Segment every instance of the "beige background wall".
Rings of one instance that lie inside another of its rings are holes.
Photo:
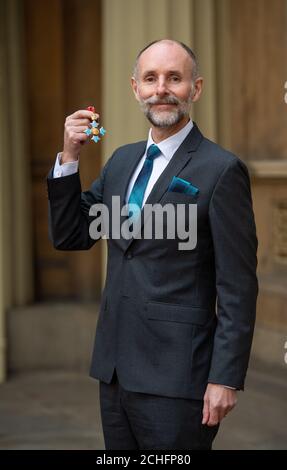
[[[211,138],[217,138],[215,106],[216,102],[216,66],[215,62],[216,46],[215,38],[216,20],[215,14],[216,4],[213,0],[122,0],[105,0],[103,4],[102,28],[103,32],[102,50],[103,60],[102,78],[103,88],[103,111],[106,126],[110,131],[109,137],[103,142],[103,151],[105,160],[115,148],[124,143],[145,139],[147,134],[148,125],[133,96],[130,86],[130,80],[136,55],[145,45],[154,40],[166,37],[174,38],[190,45],[196,50],[200,59],[200,71],[206,78],[205,88],[203,98],[193,111],[195,118],[206,134]]]

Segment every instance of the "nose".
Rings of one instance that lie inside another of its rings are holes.
[[[161,97],[162,96],[166,95],[168,93],[167,86],[166,82],[164,78],[159,78],[158,82],[157,83],[156,94]]]

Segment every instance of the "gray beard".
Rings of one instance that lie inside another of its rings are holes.
[[[187,101],[182,101],[172,96],[168,96],[161,100],[157,98],[149,98],[149,99],[140,101],[140,105],[145,115],[154,127],[167,128],[175,125],[179,123],[184,117],[189,116],[190,108],[192,101],[192,92]],[[151,105],[153,104],[176,104],[177,108],[172,111],[153,111]]]
[[[151,123],[153,126],[161,128],[167,128],[175,125],[179,123],[183,118],[189,114],[188,112],[183,112],[183,110],[179,109],[177,109],[171,112],[156,112],[152,111],[150,108],[143,112],[147,118]],[[162,114],[166,114],[165,116]]]

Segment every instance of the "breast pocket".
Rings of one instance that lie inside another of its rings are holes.
[[[199,196],[198,194],[195,195],[177,192],[169,191],[162,197],[161,203],[163,205],[168,203],[177,204],[197,204]]]

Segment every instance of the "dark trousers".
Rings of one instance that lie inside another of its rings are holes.
[[[212,442],[217,433],[219,426],[210,427],[201,424],[202,418],[203,401],[199,400],[166,397],[129,391],[123,389],[119,382],[115,372],[111,384],[100,382],[100,400],[102,423],[106,450],[113,450],[165,449],[184,450],[211,450]]]

